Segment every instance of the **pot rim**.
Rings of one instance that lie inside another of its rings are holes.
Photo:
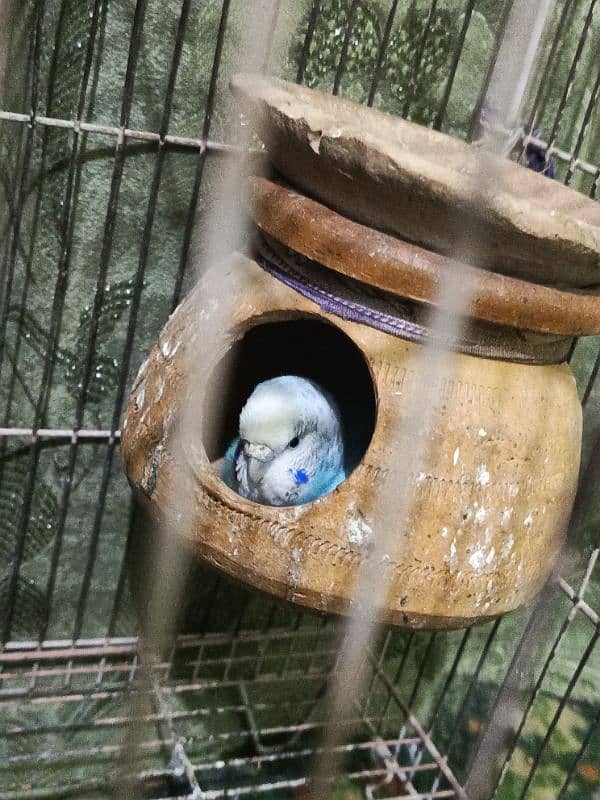
[[[437,305],[438,286],[443,273],[453,269],[461,269],[463,291],[472,296],[469,311],[470,316],[483,321],[541,334],[571,336],[600,335],[600,295],[591,291],[558,289],[474,267],[418,246],[349,219],[287,185],[260,177],[249,177],[248,182],[248,199],[251,213],[260,230],[312,261],[317,262],[339,273],[400,297],[429,305]]]

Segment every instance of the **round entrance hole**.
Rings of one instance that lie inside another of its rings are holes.
[[[376,422],[376,400],[372,379],[363,354],[348,336],[332,325],[314,318],[296,319],[258,324],[250,330],[233,346],[214,371],[207,389],[203,431],[203,442],[209,461],[216,462],[222,458],[231,442],[238,434],[240,412],[255,387],[264,380],[284,375],[295,375],[313,380],[333,397],[340,411],[344,441],[345,469],[347,477],[358,464],[369,446]]]

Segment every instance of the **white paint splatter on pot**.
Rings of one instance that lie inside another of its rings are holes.
[[[361,547],[369,538],[372,534],[372,529],[363,518],[359,516],[349,520],[347,526],[347,535],[350,543]]]
[[[161,344],[161,351],[165,359],[169,359],[173,357],[181,345],[181,341],[177,342],[174,344],[166,338]]]
[[[138,393],[136,397],[136,403],[138,410],[142,410],[144,404],[145,398],[145,390],[143,386]]]
[[[469,557],[469,562],[473,569],[479,571],[484,567],[485,563],[485,557],[483,549],[480,544]]]
[[[513,547],[514,543],[514,538],[511,532],[506,540],[503,545],[501,551],[501,557],[506,558],[508,557]],[[514,558],[514,553],[512,555]]]
[[[143,363],[141,365],[138,371],[136,378],[136,382],[138,382],[143,376],[148,366],[149,360],[150,359],[145,359]]]
[[[481,464],[477,469],[476,476],[476,482],[481,486],[487,486],[490,482],[490,474],[485,464]]]
[[[456,544],[456,540],[453,540],[450,545],[450,549],[448,554],[444,557],[444,561],[447,565],[450,572],[453,573],[457,570],[459,561],[457,551]]]

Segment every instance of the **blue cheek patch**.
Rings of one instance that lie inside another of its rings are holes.
[[[302,469],[297,470],[290,470],[291,473],[297,485],[305,484],[309,481],[309,477],[307,473]]]

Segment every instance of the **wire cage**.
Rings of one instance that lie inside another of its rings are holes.
[[[535,603],[484,626],[449,633],[382,630],[363,660],[366,678],[347,718],[329,720],[321,699],[338,674],[342,627],[335,618],[311,614],[241,587],[200,566],[188,578],[183,632],[159,658],[143,649],[138,623],[146,576],[136,565],[144,518],[133,502],[119,462],[120,417],[134,375],[165,321],[194,280],[193,265],[205,248],[206,217],[226,159],[238,151],[245,122],[227,95],[227,82],[241,33],[243,3],[226,0],[14,0],[0,7],[4,70],[1,107],[2,282],[0,289],[0,506],[3,514],[0,532],[0,798],[105,797],[290,798],[306,796],[312,760],[324,749],[323,730],[338,727],[343,770],[331,788],[333,798],[584,798],[600,797],[600,580],[597,568],[600,469],[598,416],[600,351],[597,338],[573,343],[570,359],[584,407],[584,450],[579,494],[569,532],[569,557]],[[294,0],[274,4],[270,54],[262,68],[470,140],[478,134],[484,97],[512,4],[506,0]],[[534,145],[562,181],[595,199],[600,181],[600,13],[595,0],[557,0],[543,38],[513,157],[526,161]]]

